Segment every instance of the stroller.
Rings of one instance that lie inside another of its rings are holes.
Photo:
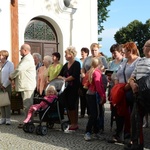
[[[51,81],[46,88],[47,91],[48,87],[54,85],[58,93],[58,98],[54,99],[55,100],[51,103],[47,102],[43,97],[37,97],[39,96],[34,97],[34,104],[40,103],[42,101],[46,102],[48,105],[48,107],[47,108],[43,110],[39,110],[36,112],[39,117],[38,121],[37,119],[36,121],[33,116],[33,120],[32,118],[31,122],[23,124],[23,128],[24,132],[31,133],[33,133],[36,128],[36,134],[39,135],[46,135],[48,131],[48,128],[52,129],[53,128],[55,123],[60,124],[61,126],[62,131],[63,131],[68,127],[69,123],[69,121],[63,121],[64,117],[64,108],[62,103],[61,102],[61,96],[65,88],[65,81],[62,79],[58,79],[58,78]],[[40,124],[35,127],[35,124],[33,123]],[[45,121],[46,125],[42,125]]]

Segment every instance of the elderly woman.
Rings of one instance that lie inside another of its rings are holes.
[[[44,56],[43,62],[43,66],[42,66],[38,69],[37,84],[37,93],[38,91],[40,95],[42,95],[47,85],[48,81],[48,69],[51,63],[52,63],[52,59],[51,56],[47,55],[48,56]]]
[[[4,50],[1,50],[0,53],[0,91],[7,91],[10,99],[11,95],[11,83],[9,79],[9,75],[13,72],[14,68],[14,67],[13,63],[8,60],[7,60],[9,55],[8,51]],[[1,114],[2,118],[0,120],[0,124],[4,124],[9,125],[11,124],[10,118],[10,114],[11,108],[9,104],[8,106],[4,106],[0,108],[1,110]]]
[[[137,64],[129,80],[129,83],[132,89],[133,93],[135,93],[139,95],[141,100],[138,100],[138,101],[135,99],[132,113],[131,118],[131,143],[124,147],[126,148],[123,149],[127,150],[131,150],[135,149],[142,150],[144,149],[144,141],[142,125],[143,123],[143,118],[145,114],[146,113],[148,112],[149,106],[147,102],[149,102],[149,95],[143,91],[143,92],[140,91],[137,83],[139,83],[135,81],[138,80],[136,81],[140,80],[142,77],[149,76],[150,74],[150,40],[149,40],[144,44],[143,51],[144,54],[146,56],[142,58],[141,59]],[[148,106],[148,110],[147,108]],[[143,85],[142,86],[143,88]]]
[[[59,74],[58,78],[60,78],[64,79],[67,84],[67,86],[65,90],[64,91],[64,95],[63,99],[65,106],[66,109],[67,107],[68,115],[68,116],[70,120],[70,124],[69,128],[65,131],[67,133],[71,131],[74,131],[78,129],[78,115],[77,111],[78,107],[77,108],[78,102],[78,91],[80,83],[80,63],[77,61],[75,59],[77,52],[75,48],[76,47],[71,46],[67,48],[65,52],[65,57],[67,61],[67,62],[63,67]]]
[[[32,56],[33,56],[36,68],[37,71],[38,69],[38,68],[42,66],[42,62],[41,61],[42,59],[40,54],[38,53],[33,53]]]

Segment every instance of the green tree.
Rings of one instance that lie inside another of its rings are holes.
[[[103,29],[104,31],[104,26],[101,24],[105,23],[103,22],[107,20],[106,19],[110,16],[108,16],[108,12],[111,10],[108,10],[108,6],[110,6],[111,2],[115,0],[98,0],[98,34],[102,33]],[[101,41],[102,39],[103,38],[99,38],[98,41]]]
[[[142,57],[143,55],[143,51],[142,49],[145,42],[149,39],[150,39],[150,18],[149,21],[148,19],[144,25],[141,21],[135,20],[131,22],[125,27],[123,27],[117,31],[115,35],[114,36],[115,41],[120,44],[123,44],[127,42],[132,41],[136,43]]]

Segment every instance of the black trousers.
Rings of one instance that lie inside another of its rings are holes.
[[[86,95],[87,89],[83,88],[82,84],[80,87],[80,93],[81,91],[80,96],[80,103],[81,115],[83,115],[84,116],[86,112],[87,109],[87,113],[89,116],[89,109],[88,109]]]
[[[92,133],[92,130],[96,135],[99,131],[99,125],[98,116],[99,118],[98,113],[98,108],[99,108],[97,103],[96,96],[97,95],[88,95],[87,93],[86,97],[87,99],[87,103],[89,110],[90,114],[88,122],[86,128],[86,134],[87,132]]]

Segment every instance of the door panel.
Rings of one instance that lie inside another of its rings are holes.
[[[43,42],[43,56],[48,55],[52,56],[52,53],[57,52],[56,45],[57,44],[46,44],[48,43],[44,44]]]
[[[30,45],[31,47],[31,53],[39,53],[42,57],[42,58],[46,55],[48,55],[52,56],[52,53],[57,52],[57,44],[40,42],[24,42]]]
[[[36,42],[25,42],[31,46],[31,53],[37,53],[41,54],[42,52],[42,43]]]

